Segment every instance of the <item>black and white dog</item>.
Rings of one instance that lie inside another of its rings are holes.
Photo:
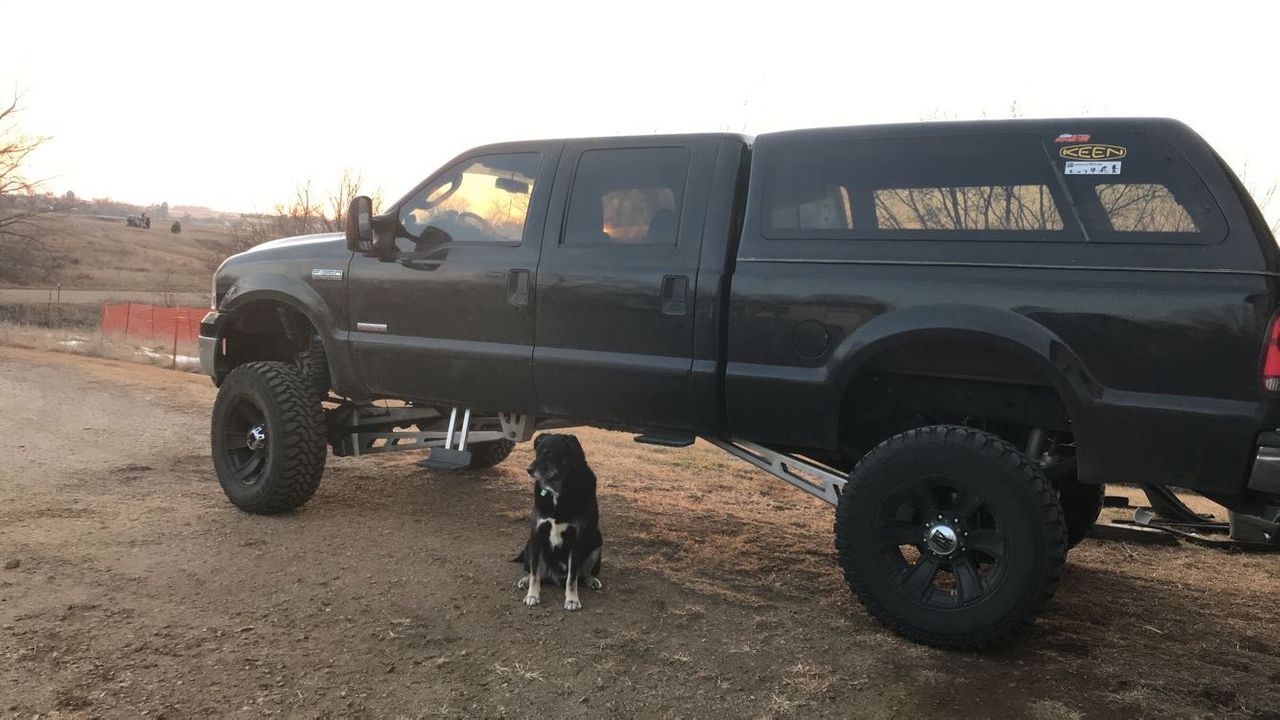
[[[601,561],[602,537],[598,525],[598,509],[596,495],[596,477],[587,464],[583,450],[576,436],[560,434],[542,434],[534,440],[535,457],[527,471],[534,481],[534,492],[529,539],[524,549],[513,561],[522,563],[526,573],[516,585],[528,589],[523,602],[531,607],[541,602],[541,583],[545,581],[565,587],[564,608],[569,611],[581,608],[577,584],[582,583],[594,590],[603,587],[598,577]]]

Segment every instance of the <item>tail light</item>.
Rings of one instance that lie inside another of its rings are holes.
[[[1267,334],[1267,342],[1262,371],[1262,381],[1266,390],[1274,392],[1280,392],[1280,314],[1272,319]]]

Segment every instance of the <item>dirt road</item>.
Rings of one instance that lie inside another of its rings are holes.
[[[354,461],[332,458],[319,494],[300,513],[270,518],[245,515],[228,505],[213,479],[207,453],[207,416],[214,389],[200,376],[88,358],[0,348],[0,564],[20,564],[0,571],[0,717],[71,716],[645,717],[1280,717],[1280,583],[1277,556],[1228,555],[1201,548],[1150,548],[1089,541],[1072,553],[1060,593],[1019,645],[990,655],[947,653],[907,644],[878,629],[852,601],[834,566],[829,508],[702,445],[683,451],[636,446],[625,436],[595,431],[579,433],[599,475],[606,550],[602,592],[584,594],[584,610],[569,614],[552,601],[528,610],[512,585],[528,507],[525,448],[496,470],[458,475],[423,471],[407,455]]]

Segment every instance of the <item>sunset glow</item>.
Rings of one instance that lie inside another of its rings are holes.
[[[397,198],[447,160],[473,145],[512,139],[682,131],[760,132],[799,127],[1011,115],[1042,117],[1153,115],[1180,118],[1202,133],[1256,189],[1280,181],[1280,144],[1274,140],[1273,37],[1280,9],[1271,4],[1217,3],[1212,14],[1171,12],[1168,6],[1112,3],[876,5],[794,3],[769,7],[655,2],[633,7],[595,3],[541,4],[263,3],[231,2],[208,6],[161,3],[77,3],[13,3],[3,11],[6,25],[21,29],[0,43],[0,89],[22,91],[24,131],[53,137],[30,161],[52,191],[146,203],[194,204],[239,211],[263,210],[288,197],[297,182],[331,183],[346,166],[363,172],[367,188]],[[1084,30],[1105,20],[1105,40]]]

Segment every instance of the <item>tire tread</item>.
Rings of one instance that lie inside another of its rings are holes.
[[[938,648],[980,650],[1008,642],[1036,617],[1046,602],[1052,598],[1061,579],[1067,548],[1067,540],[1063,516],[1056,491],[1040,469],[1013,445],[987,432],[958,425],[935,425],[913,429],[891,437],[872,450],[860,461],[851,474],[837,509],[835,525],[836,545],[845,579],[867,612],[881,624],[905,638]],[[966,634],[941,634],[914,627],[892,613],[875,597],[864,590],[853,564],[844,559],[850,549],[845,542],[844,526],[852,521],[850,508],[864,475],[872,471],[888,457],[922,444],[960,446],[990,457],[1014,472],[1031,492],[1037,513],[1050,534],[1048,563],[1044,563],[1044,573],[1035,592],[1026,594],[1019,606],[998,626]]]
[[[314,496],[323,474],[327,451],[323,410],[308,377],[296,365],[277,361],[255,361],[238,366],[228,376],[222,387],[237,385],[237,377],[252,376],[264,383],[271,399],[281,409],[283,438],[272,436],[272,448],[282,453],[280,460],[281,471],[278,476],[264,478],[264,491],[250,501],[232,501],[243,511],[258,514],[279,514],[299,508]]]

